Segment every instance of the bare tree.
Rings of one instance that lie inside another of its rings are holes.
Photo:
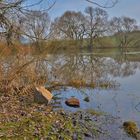
[[[47,11],[52,8],[52,7],[56,2],[58,0],[40,0],[32,1],[32,2],[29,0],[0,0],[0,35],[1,37],[4,36],[6,37],[8,44],[9,45],[11,41],[11,37],[13,36],[13,33],[16,34],[18,30],[18,27],[14,26],[16,25],[12,23],[14,22],[11,22],[11,18],[9,18],[9,14],[10,15],[13,17],[15,16],[17,19],[17,13],[20,14],[27,15],[29,14],[31,10],[39,10],[43,12],[43,11]],[[96,5],[104,8],[108,8],[112,7],[116,4],[118,0],[104,0],[104,3],[97,2],[97,0],[84,0],[86,1]],[[83,33],[84,27],[80,26],[81,33],[82,31]],[[81,39],[83,37],[82,33],[81,35]],[[19,32],[18,35],[16,36],[19,36]]]
[[[77,40],[82,40],[84,38],[85,32],[86,28],[85,30],[85,25],[86,21],[84,15],[80,12],[69,11],[65,12],[61,17],[55,19],[54,23],[52,24],[52,28],[54,36],[57,38],[61,38]]]
[[[88,43],[91,48],[93,45],[93,40],[98,37],[102,35],[107,29],[106,28],[108,17],[108,16],[107,12],[99,8],[88,7],[85,9],[85,13],[87,14],[86,18],[87,18],[86,30],[87,34],[87,38],[89,38],[89,43]]]
[[[135,19],[127,17],[114,17],[110,22],[110,28],[112,33],[115,34],[115,35],[117,38],[119,42],[119,46],[123,48],[127,48],[131,43],[132,42],[136,43],[135,42],[136,40],[134,38],[130,33],[138,29],[137,23]]]
[[[10,42],[10,41],[12,34],[13,30],[13,26],[10,20],[11,20],[10,15],[9,17],[10,13],[14,13],[11,15],[15,14],[15,7],[16,7],[18,8],[20,4],[21,6],[22,1],[20,0],[21,1],[10,2],[3,0],[1,0],[0,3],[0,34],[5,36],[7,40],[9,46]]]
[[[40,52],[42,45],[43,47],[43,41],[44,43],[46,39],[47,39],[50,32],[50,18],[47,12],[35,11],[30,11],[30,13],[23,18],[22,21],[23,21],[22,24],[23,29],[22,30],[21,34],[27,38],[27,39],[31,41],[32,44],[33,42],[38,49]]]
[[[36,9],[36,10],[38,9],[45,12],[46,11],[47,11],[54,5],[56,1],[55,0],[49,1],[51,0],[36,0],[36,1],[31,3],[30,0],[0,0],[0,36],[5,36],[7,40],[8,44],[9,45],[11,41],[11,37],[13,36],[13,33],[16,34],[18,30],[16,29],[19,28],[15,26],[18,24],[13,24],[12,19],[18,21],[18,16],[16,15],[29,15],[29,14],[32,8],[33,10]],[[43,8],[41,8],[41,6],[44,2],[45,7]],[[18,34],[19,36],[19,31]]]

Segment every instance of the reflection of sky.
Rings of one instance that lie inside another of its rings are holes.
[[[139,91],[140,91],[140,69],[138,69],[140,68],[136,69],[136,71],[134,75],[130,75],[130,76],[123,78],[119,78],[121,77],[116,78],[117,82],[118,80],[121,85],[121,88],[127,90],[128,91],[132,91],[130,92],[134,91],[132,92]]]
[[[129,120],[133,120],[138,122],[140,125],[140,117],[139,119],[140,111],[140,69],[138,68],[136,68],[134,73],[132,75],[128,75],[124,77],[119,75],[113,79],[120,83],[120,87],[117,89],[83,89],[77,90],[73,88],[69,88],[65,91],[62,90],[60,95],[62,98],[62,100],[61,105],[67,110],[75,111],[78,109],[69,107],[66,105],[65,104],[65,100],[71,97],[72,96],[74,96],[80,100],[80,109],[93,109],[101,111],[106,112],[116,117],[120,117],[123,121]],[[90,102],[86,102],[82,100],[87,96],[91,97],[90,98]],[[140,63],[136,63],[139,65]]]

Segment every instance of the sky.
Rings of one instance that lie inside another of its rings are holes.
[[[136,19],[139,24],[140,22],[140,0],[119,0],[119,2],[114,6],[116,7],[105,9],[107,11],[109,15],[109,17],[118,16],[116,17],[121,16],[126,16],[131,17]],[[57,0],[56,4],[53,7],[49,12],[50,15],[53,20],[56,17],[61,16],[64,12],[68,10],[81,11],[83,12],[85,8],[85,7],[90,6],[96,7],[96,5],[91,4],[87,2],[84,0]],[[104,1],[102,0],[97,0],[100,1]]]

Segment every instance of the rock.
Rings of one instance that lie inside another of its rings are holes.
[[[92,137],[90,134],[86,133],[84,133],[85,137]]]
[[[43,103],[48,104],[51,100],[53,96],[51,92],[46,89],[44,88],[46,87],[40,86],[35,88],[34,97],[35,102],[39,103]]]
[[[85,102],[89,102],[90,100],[88,96],[84,98],[84,100]]]
[[[68,99],[65,101],[66,105],[73,107],[80,107],[80,103],[79,99],[73,97],[69,99]]]
[[[139,129],[136,123],[132,121],[126,121],[128,122],[124,122],[123,125],[124,129],[128,134],[134,138],[138,139],[139,133]]]

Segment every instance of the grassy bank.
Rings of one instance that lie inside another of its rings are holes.
[[[89,44],[88,45],[89,41],[88,39],[78,40],[67,40],[69,39],[61,40],[55,40],[57,39],[51,40],[47,40],[47,41],[42,43],[42,46],[40,43],[40,46],[36,46],[35,43],[27,44],[21,44],[18,42],[14,42],[12,46],[7,47],[7,44],[3,42],[0,43],[0,49],[1,53],[0,54],[9,53],[14,53],[12,54],[21,53],[28,54],[28,53],[32,54],[49,53],[58,53],[65,52],[72,53],[70,52],[88,51],[92,52],[90,51],[96,52],[100,51],[105,52],[101,50],[104,49],[105,49],[109,52],[110,52],[114,49],[118,51],[119,48],[122,51],[130,51],[135,48],[138,49],[140,48],[140,31],[135,31],[127,34],[126,33],[127,43],[128,41],[127,46],[125,46],[121,48],[121,42],[124,35],[116,34],[118,35],[100,37],[96,39],[93,41],[93,45],[92,48]]]

